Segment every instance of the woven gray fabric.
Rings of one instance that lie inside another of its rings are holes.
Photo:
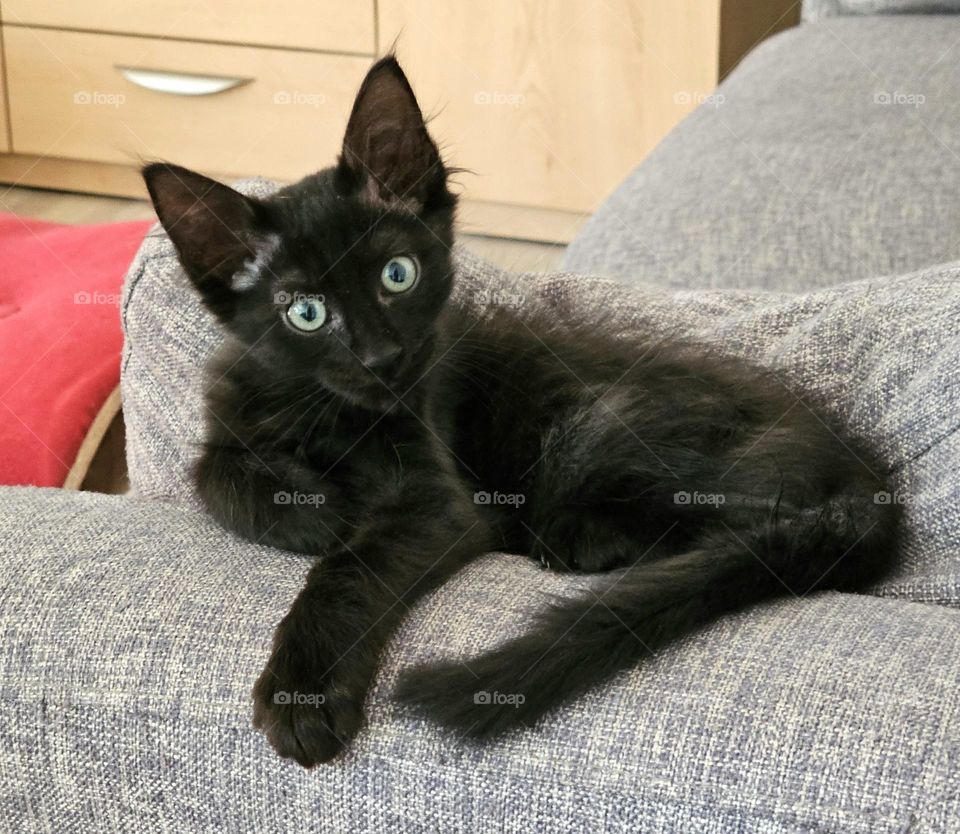
[[[760,44],[721,86],[716,94],[673,131],[597,212],[567,250],[563,269],[679,287],[756,288],[797,292],[855,279],[898,273],[960,258],[960,99],[955,90],[960,72],[960,18],[939,16],[834,18],[793,29]]]
[[[908,14],[927,13],[940,14],[960,11],[960,2],[956,0],[803,0],[803,18],[807,21],[817,21],[828,16],[858,14]]]
[[[176,498],[199,506],[190,481],[190,468],[203,437],[203,415],[202,396],[205,380],[205,364],[220,342],[218,332],[181,268],[172,244],[158,223],[147,235],[127,273],[121,303],[121,320],[125,336],[121,367],[121,387],[127,440],[126,453],[132,493],[143,497]],[[266,196],[277,190],[277,185],[258,178],[242,182],[238,187],[250,196]]]
[[[559,317],[583,314],[586,308],[604,312],[613,328],[663,335],[673,333],[701,342],[706,349],[747,357],[773,370],[802,401],[818,402],[877,445],[896,475],[897,499],[908,503],[904,563],[899,575],[876,590],[913,599],[960,605],[960,483],[956,476],[960,454],[960,368],[956,367],[960,349],[960,267],[947,266],[904,277],[854,283],[802,296],[756,292],[667,292],[654,287],[626,287],[609,280],[572,275],[511,274],[499,271],[462,249],[457,254],[458,274],[454,302],[472,307],[479,313],[495,314],[495,309],[476,302],[498,288],[527,305],[549,305]],[[203,438],[203,364],[218,342],[217,332],[184,277],[165,236],[150,237],[128,274],[122,308],[126,339],[122,379],[131,485],[138,496],[182,500],[198,508],[188,471]],[[273,186],[255,181],[244,189],[266,194]]]
[[[828,594],[756,607],[723,620],[563,710],[541,727],[485,747],[464,743],[408,716],[388,697],[399,668],[433,654],[472,653],[514,633],[545,593],[569,591],[569,578],[547,574],[522,557],[489,556],[421,604],[393,643],[369,703],[370,725],[344,760],[309,773],[278,758],[250,725],[250,687],[267,653],[273,625],[284,612],[308,568],[305,559],[234,539],[197,513],[161,502],[32,489],[4,488],[0,506],[0,831],[11,832],[365,832],[622,832],[632,834],[772,834],[830,832],[853,834],[955,834],[960,816],[960,737],[960,611],[890,599]]]

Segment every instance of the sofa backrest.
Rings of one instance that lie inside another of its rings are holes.
[[[875,14],[894,14],[899,13],[914,14],[925,13],[940,14],[960,12],[960,0],[803,0],[803,18],[807,21],[815,21],[824,17],[840,15]]]

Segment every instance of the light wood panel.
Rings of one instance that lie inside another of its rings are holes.
[[[0,157],[0,183],[131,198],[146,199],[146,190],[137,168],[126,165],[3,153]],[[477,235],[493,235],[510,238],[557,243],[568,243],[587,219],[588,215],[581,213],[466,199],[460,202],[458,210],[458,227],[462,233]],[[56,218],[58,222],[97,222],[96,207],[90,207],[91,214],[83,218],[68,214]],[[228,182],[236,176],[209,168],[205,173]],[[14,210],[6,197],[4,187],[0,185],[0,210]],[[134,219],[144,216],[132,209],[128,214],[119,215],[116,219]],[[35,213],[27,205],[24,210],[29,214]]]
[[[374,0],[285,0],[281,3],[270,3],[263,0],[97,0],[93,3],[74,0],[3,0],[3,22],[175,38],[238,42],[254,45],[271,45],[364,53],[371,54],[374,48]]]
[[[470,0],[380,0],[380,48],[387,49],[393,42],[426,110],[437,113],[433,128],[454,164],[471,168],[477,175],[461,177],[471,198],[589,212],[666,133],[715,88],[718,70],[719,0],[487,0],[481,10]]]
[[[9,211],[28,217],[46,220],[56,223],[81,224],[109,223],[156,218],[151,205],[145,198],[139,199],[123,198],[101,194],[86,194],[60,190],[52,190],[29,187],[0,185],[0,211]],[[7,157],[0,156],[0,162]]]
[[[148,201],[104,196],[67,193],[19,187],[7,188],[0,187],[0,210],[10,210],[27,216],[58,223],[105,223],[154,218],[153,209]],[[564,252],[564,247],[552,244],[476,236],[462,233],[458,234],[458,242],[505,269],[520,271],[549,271],[557,268]]]
[[[340,147],[345,122],[358,86],[370,63],[367,58],[4,26],[14,152],[135,165],[142,160],[167,159],[203,170],[240,175],[256,174],[292,181],[333,161]],[[117,65],[184,73],[252,79],[245,85],[216,95],[182,96],[145,90],[124,79],[116,70]]]
[[[124,433],[121,412],[121,398],[119,384],[110,394],[94,419],[82,443],[63,485],[64,489],[79,490],[89,481],[88,489],[102,492],[106,491],[117,492],[124,491],[121,486],[125,479],[126,469],[122,442]]]
[[[457,215],[457,225],[460,230],[469,234],[498,236],[555,243],[569,243],[590,216],[585,213],[568,211],[537,206],[520,206],[512,204],[466,198],[459,201]]]
[[[138,169],[134,166],[65,159],[49,156],[2,154],[0,158],[0,182],[13,186],[20,185],[39,188],[146,199],[147,193]],[[0,198],[6,190],[0,186]]]

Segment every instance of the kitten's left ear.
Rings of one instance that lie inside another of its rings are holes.
[[[446,188],[447,174],[436,145],[427,131],[423,116],[407,78],[393,55],[388,55],[377,62],[368,72],[355,101],[345,134],[339,170],[365,201],[377,207],[405,209],[418,212],[439,207],[453,207],[453,197]]]

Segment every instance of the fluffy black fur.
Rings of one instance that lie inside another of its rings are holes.
[[[671,339],[615,338],[602,327],[600,311],[579,309],[552,316],[507,307],[478,318],[449,303],[455,199],[447,188],[447,172],[401,69],[391,56],[373,66],[357,97],[338,164],[262,200],[251,199],[198,174],[164,163],[143,170],[154,204],[189,277],[229,338],[210,370],[208,438],[195,475],[208,510],[224,525],[253,540],[320,557],[276,632],[273,651],[254,689],[254,719],[280,754],[308,766],[333,758],[361,727],[363,702],[385,643],[415,600],[492,546],[530,555],[552,569],[607,573],[582,597],[552,602],[522,636],[468,662],[439,662],[405,671],[397,695],[433,719],[472,736],[488,737],[527,723],[718,616],[764,599],[826,588],[855,589],[878,578],[894,561],[897,505],[874,500],[886,488],[880,464],[865,446],[764,373]],[[329,318],[313,333],[297,332],[285,319],[290,297],[322,295]],[[379,279],[384,264],[398,254],[414,256],[420,264],[420,282],[405,294],[388,294]],[[511,503],[482,503],[476,491],[523,497]],[[280,692],[314,695],[311,703],[289,702]],[[278,492],[309,497],[279,504]],[[499,693],[487,704],[475,693]]]

